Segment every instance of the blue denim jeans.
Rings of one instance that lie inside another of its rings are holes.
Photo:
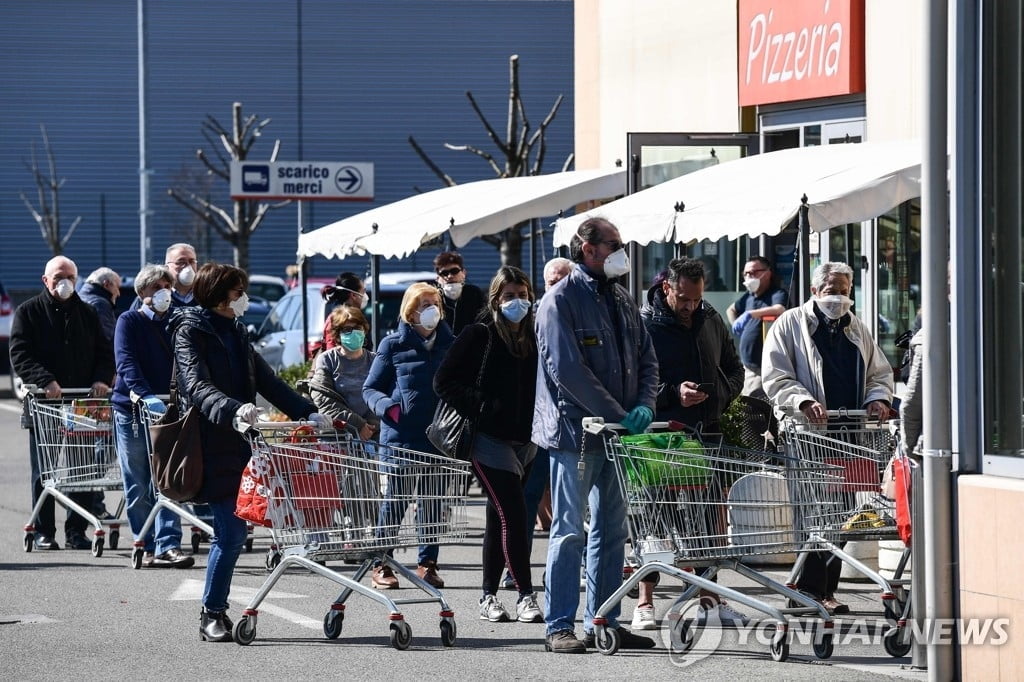
[[[156,502],[156,495],[152,481],[147,439],[146,425],[138,418],[136,413],[128,414],[115,410],[114,419],[116,450],[122,474],[127,517],[134,537],[145,542],[144,551],[159,554],[180,547],[182,535],[179,517],[172,511],[163,507],[158,511],[154,523],[142,539],[139,534]]]
[[[416,497],[416,525],[418,537],[423,543],[419,546],[417,563],[425,566],[429,561],[436,564],[439,554],[439,544],[430,544],[425,540],[431,535],[436,535],[443,521],[443,504],[436,491],[425,489],[431,485],[437,483],[435,473],[427,476],[417,475],[417,467],[397,467],[382,462],[381,469],[383,499],[380,510],[377,537],[383,538],[385,545],[389,539],[397,539],[402,519],[410,502],[414,501],[412,488],[415,481],[416,492],[430,497]]]
[[[588,439],[597,449],[586,452],[582,480],[579,472],[580,452],[564,450],[549,450],[552,514],[547,562],[546,595],[546,634],[573,629],[579,602],[579,579],[581,562],[585,544],[587,553],[586,568],[587,585],[584,615],[584,632],[593,632],[592,620],[598,608],[621,585],[625,546],[628,535],[625,520],[625,503],[618,486],[613,463],[606,458],[601,442],[596,439]],[[606,616],[610,627],[617,627],[621,609],[617,604]],[[588,501],[591,512],[589,536],[584,533],[584,517]]]
[[[550,475],[549,455],[547,450],[543,448],[538,448],[523,490],[526,512],[527,525],[528,549],[532,549],[533,538],[535,533],[536,521],[539,505],[548,486]]]
[[[208,612],[224,612],[228,607],[228,600],[233,572],[247,537],[247,523],[235,516],[236,498],[228,499],[207,503],[212,515],[212,524],[215,534],[211,537],[203,599],[203,605]]]

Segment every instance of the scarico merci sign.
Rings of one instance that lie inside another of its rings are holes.
[[[864,55],[864,0],[739,0],[738,23],[738,92],[740,105],[745,106],[807,99],[862,92],[865,88]]]
[[[281,200],[292,199],[322,201],[372,200],[374,196],[374,163],[366,162],[256,161],[233,161],[231,165],[231,199]]]

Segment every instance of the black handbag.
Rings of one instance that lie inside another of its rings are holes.
[[[462,416],[447,401],[440,399],[437,405],[432,423],[426,429],[427,438],[443,455],[464,461],[470,461],[472,454],[472,446],[475,439],[476,423],[479,417],[473,418]],[[476,389],[480,389],[484,371],[491,347],[490,331],[488,337],[476,382]]]
[[[201,414],[195,406],[190,406],[184,415],[180,414],[177,397],[176,361],[172,369],[169,404],[166,412],[149,426],[151,447],[150,460],[153,483],[160,494],[169,499],[180,502],[192,501],[199,494],[203,481],[203,455],[200,431]]]

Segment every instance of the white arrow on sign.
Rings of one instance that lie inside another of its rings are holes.
[[[316,619],[270,604],[265,600],[259,605],[260,614],[268,613],[306,628],[319,631],[323,629],[323,619]],[[204,581],[193,579],[184,579],[168,600],[178,600],[197,601],[201,600],[205,587]],[[231,586],[230,601],[245,607],[256,593],[257,589],[238,585],[233,583]],[[284,592],[272,591],[266,596],[282,599],[302,599],[309,598],[305,595]]]

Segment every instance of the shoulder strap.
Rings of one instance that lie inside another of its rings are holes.
[[[476,382],[476,388],[480,389],[482,385],[483,374],[486,367],[486,363],[491,349],[492,337],[490,326],[484,325],[485,330],[487,334],[487,343],[486,343],[481,363]]]

